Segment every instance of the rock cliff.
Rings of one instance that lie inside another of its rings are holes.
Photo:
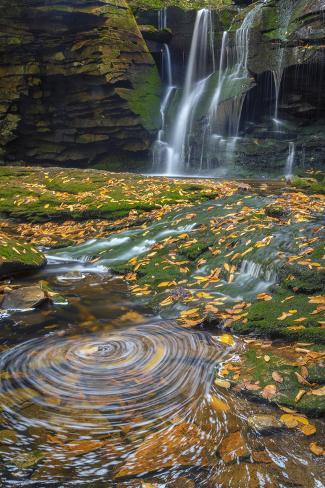
[[[132,13],[125,0],[56,0],[49,2],[42,0],[3,0],[0,9],[0,158],[9,161],[21,160],[42,164],[79,165],[107,165],[117,169],[122,160],[124,168],[138,158],[143,158],[150,147],[154,131],[159,125],[159,109],[160,81],[154,61],[145,43]]]

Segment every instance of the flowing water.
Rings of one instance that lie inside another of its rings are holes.
[[[285,169],[285,176],[288,180],[289,179],[292,177],[293,173],[293,169],[295,161],[295,159],[296,147],[294,142],[289,142],[289,152]]]
[[[283,76],[285,63],[284,64],[286,52],[285,47],[280,43],[285,40],[288,34],[287,30],[290,22],[294,5],[294,0],[283,0],[277,4],[278,12],[278,18],[279,18],[281,34],[282,38],[279,42],[279,47],[277,48],[276,59],[277,64],[276,68],[272,72],[274,81],[275,91],[275,104],[274,121],[276,125],[279,125],[279,104],[280,92],[281,84]]]
[[[211,161],[211,154],[218,155],[225,144],[227,149],[223,153],[226,159],[223,163],[231,162],[238,138],[240,120],[246,91],[241,88],[251,83],[247,67],[250,45],[250,34],[255,21],[261,10],[263,4],[257,4],[245,17],[240,28],[236,31],[234,47],[227,31],[223,32],[220,53],[218,72],[216,66],[213,33],[213,23],[212,14],[209,9],[203,9],[197,12],[196,20],[194,26],[191,45],[184,84],[174,123],[166,131],[166,114],[170,106],[170,97],[172,86],[172,69],[170,53],[164,46],[163,66],[169,66],[168,70],[166,95],[163,100],[161,108],[162,122],[162,128],[153,149],[153,167],[156,172],[163,172],[168,175],[179,175],[189,171],[194,159],[200,172],[213,169]],[[201,127],[197,129],[197,113],[203,105],[207,106],[202,116]],[[201,145],[200,152],[195,148]],[[240,94],[233,96],[236,91]]]
[[[207,9],[201,9],[197,13],[192,39],[182,96],[176,115],[175,121],[165,141],[164,156],[165,173],[168,175],[175,175],[183,173],[188,163],[190,156],[190,145],[188,140],[191,124],[198,104],[203,93],[204,93],[209,73],[209,62],[212,58],[212,69],[214,69],[213,27],[211,11]]]

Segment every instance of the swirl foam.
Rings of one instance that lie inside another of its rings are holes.
[[[147,429],[154,423],[181,415],[183,419],[202,398],[210,387],[215,363],[223,352],[215,346],[209,345],[205,335],[186,331],[161,322],[153,324],[147,324],[100,335],[69,337],[52,336],[28,341],[3,353],[0,358],[0,368],[5,374],[0,389],[0,404],[8,416],[21,427],[38,425],[54,431],[67,432],[72,430],[91,431],[92,435],[117,431],[127,424],[132,424],[132,429]]]

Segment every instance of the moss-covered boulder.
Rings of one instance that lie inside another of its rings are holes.
[[[29,244],[19,242],[15,240],[0,235],[0,278],[10,277],[10,276],[27,272],[35,271],[42,268],[46,263],[46,259],[42,252],[41,252]]]
[[[240,363],[234,366],[230,363],[221,366],[217,373],[217,378],[221,377],[233,385],[234,390],[256,400],[269,402],[278,405],[284,406],[297,411],[318,416],[322,415],[325,410],[324,396],[325,392],[322,386],[325,381],[325,369],[323,365],[324,350],[319,351],[317,346],[311,346],[299,347],[299,345],[284,345],[279,349],[268,344],[266,349],[264,344],[251,344],[246,352],[241,357]]]

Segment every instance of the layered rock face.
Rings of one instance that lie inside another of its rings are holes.
[[[42,0],[2,0],[0,10],[0,158],[6,161],[24,160],[32,163],[88,166],[98,164],[117,169],[122,161],[124,169],[132,166],[132,162],[145,156],[150,148],[153,135],[160,123],[159,114],[160,81],[154,61],[145,43],[131,11],[124,0],[56,0],[49,2]]]

